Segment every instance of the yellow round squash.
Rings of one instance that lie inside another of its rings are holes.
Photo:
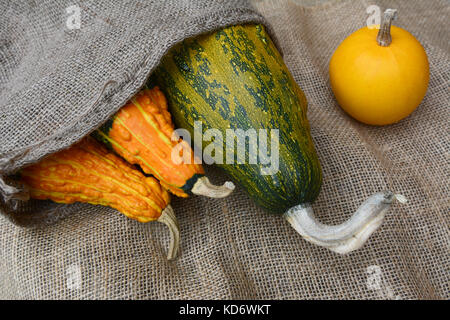
[[[358,121],[371,125],[386,125],[398,122],[412,113],[419,105],[426,93],[429,80],[429,63],[424,49],[417,39],[407,31],[401,28],[391,25],[391,21],[395,18],[396,10],[387,9],[382,24],[373,28],[365,27],[355,32],[343,41],[332,56],[329,67],[330,80],[332,89],[341,108]]]

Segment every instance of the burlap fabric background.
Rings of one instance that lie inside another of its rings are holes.
[[[386,188],[404,194],[410,201],[405,205],[394,205],[381,228],[362,249],[347,256],[341,256],[307,243],[280,217],[269,215],[256,208],[239,187],[227,200],[211,200],[199,197],[173,200],[181,228],[182,250],[179,259],[169,262],[164,259],[169,233],[164,226],[157,223],[143,224],[128,219],[111,209],[86,205],[76,205],[49,210],[49,217],[68,216],[55,224],[30,229],[16,226],[4,217],[0,217],[0,298],[191,298],[236,299],[367,298],[371,299],[450,298],[449,197],[448,173],[449,169],[449,104],[450,52],[448,35],[450,10],[447,1],[334,1],[309,7],[302,6],[316,1],[254,1],[254,5],[272,25],[287,64],[308,98],[311,130],[323,168],[324,182],[321,194],[314,206],[317,215],[326,223],[341,223],[372,193]],[[364,25],[367,18],[366,7],[376,3],[384,10],[387,6],[399,9],[399,18],[396,24],[412,32],[423,44],[429,56],[431,72],[430,86],[424,101],[412,116],[395,125],[379,128],[362,125],[347,117],[335,103],[327,79],[327,65],[333,51],[346,36]],[[94,105],[106,107],[124,102],[145,76],[145,70],[139,70],[126,79],[117,75],[117,81],[130,84],[119,90],[113,88],[105,95],[113,98]],[[222,182],[227,178],[214,168],[207,169],[214,182]],[[26,75],[16,75],[14,84],[26,86],[33,93]],[[235,15],[249,21],[260,19],[249,10]],[[12,82],[0,82],[2,99],[6,98]],[[1,42],[2,73],[6,50],[18,50]],[[98,98],[100,88],[96,88],[86,103],[86,109]],[[89,85],[89,79],[80,78],[77,90]],[[1,125],[3,135],[8,117],[2,110]],[[62,85],[54,95],[75,88]],[[86,9],[92,19],[102,19]],[[52,61],[51,53],[47,53],[49,68]],[[11,75],[0,73],[2,81]],[[14,161],[18,163],[25,157],[16,157]],[[85,115],[91,114],[93,110],[85,109]],[[80,281],[74,285],[74,274]],[[145,61],[144,55],[135,61]]]

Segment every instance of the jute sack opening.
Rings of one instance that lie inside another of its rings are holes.
[[[99,1],[74,3],[66,0],[55,5],[52,1],[43,1],[36,4],[26,1],[13,4],[4,3],[2,25],[4,43],[2,49],[5,60],[1,81],[0,110],[0,174],[0,208],[3,213],[20,225],[29,225],[54,222],[73,211],[73,206],[59,205],[49,202],[27,200],[27,194],[12,175],[22,167],[36,162],[48,155],[68,147],[100,126],[145,84],[145,80],[169,48],[183,39],[230,25],[245,23],[266,23],[247,1],[178,1],[136,2],[122,4]]]

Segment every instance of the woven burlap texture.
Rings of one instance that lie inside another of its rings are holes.
[[[239,187],[228,199],[212,200],[200,197],[172,200],[181,228],[182,245],[180,257],[174,261],[166,262],[165,253],[169,236],[167,229],[158,223],[139,224],[108,208],[78,204],[58,209],[48,217],[68,215],[56,224],[32,228],[21,228],[0,217],[0,298],[6,298],[159,299],[174,298],[249,299],[358,298],[375,299],[450,298],[448,163],[449,145],[448,122],[450,64],[448,30],[449,4],[445,1],[335,1],[307,8],[300,5],[303,1],[278,1],[260,0],[253,3],[272,26],[287,64],[309,100],[308,113],[312,134],[324,172],[323,189],[313,208],[323,222],[332,224],[344,221],[372,193],[387,189],[403,194],[410,200],[406,205],[394,204],[381,228],[360,251],[342,256],[307,243],[280,217],[266,214],[254,205]],[[381,128],[362,125],[346,116],[336,104],[328,82],[328,62],[333,52],[343,39],[366,23],[368,5],[378,4],[382,10],[389,6],[399,10],[399,19],[394,23],[412,32],[425,47],[429,58],[431,75],[429,89],[423,102],[412,115],[398,124]],[[215,168],[208,167],[208,175],[216,182],[223,182],[227,178]],[[137,90],[141,81],[131,81],[129,92]],[[90,100],[95,100],[101,89],[95,89]],[[1,82],[2,94],[10,84]],[[124,102],[130,94],[123,94],[119,101]]]

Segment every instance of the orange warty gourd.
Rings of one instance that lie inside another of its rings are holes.
[[[116,209],[128,217],[141,222],[157,221],[165,223],[170,229],[172,238],[168,258],[172,259],[177,255],[179,236],[177,221],[170,205],[170,197],[166,190],[162,188],[158,181],[152,177],[147,177],[93,139],[88,137],[66,150],[61,151],[52,155],[40,162],[25,168],[20,172],[22,181],[29,189],[31,198],[43,200],[47,199],[60,203],[68,203],[81,202],[112,207]]]
[[[158,87],[150,89],[143,89],[123,107],[104,125],[92,134],[96,139],[104,143],[131,164],[138,164],[146,174],[152,175],[161,181],[162,186],[177,196],[186,197],[190,194],[197,194],[217,198],[221,198],[230,194],[235,187],[231,182],[227,182],[222,186],[213,186],[204,174],[202,166],[194,162],[194,154],[190,146],[179,138],[172,138],[174,128],[168,108],[166,98]],[[190,150],[190,161],[178,163],[172,160],[172,152],[179,142],[183,144],[179,158],[187,156],[182,154],[183,150]]]
[[[365,27],[355,32],[342,42],[333,55],[330,62],[329,71],[331,87],[339,104],[343,110],[358,121],[371,125],[387,125],[397,122],[411,114],[418,106],[424,97],[427,90],[429,79],[429,65],[425,50],[416,38],[404,29],[390,25],[396,14],[396,10],[388,9],[384,15],[384,19],[381,25],[373,28]]]

